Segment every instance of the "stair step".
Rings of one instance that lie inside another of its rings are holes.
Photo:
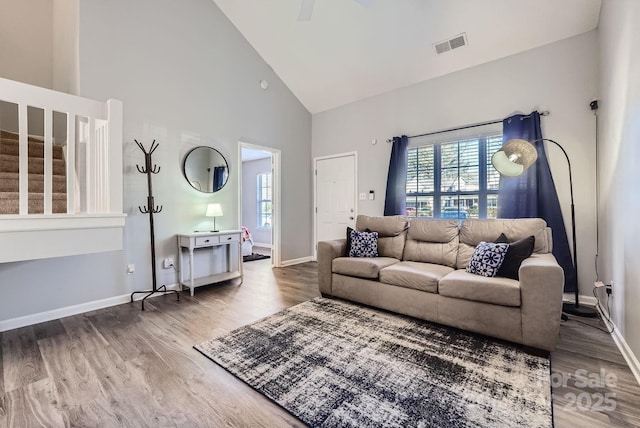
[[[19,134],[0,130],[0,214],[19,214]],[[43,138],[35,136],[28,136],[28,186],[29,190],[28,199],[28,214],[42,214],[44,210],[44,145]],[[62,145],[53,145],[52,174],[52,213],[66,213],[67,198],[66,189],[66,170],[63,149]]]
[[[19,173],[19,155],[0,154],[0,172],[8,172]],[[44,162],[42,158],[38,158],[30,157],[28,162],[29,174],[44,174]],[[63,176],[66,175],[65,161],[62,159],[53,159],[53,175],[59,175]]]
[[[10,172],[0,172],[0,192],[19,192],[19,174]],[[36,174],[28,174],[28,186],[29,192],[37,192],[44,193],[44,176]],[[58,193],[66,193],[66,177],[59,175],[52,175],[52,182],[53,192]]]
[[[13,140],[18,141],[19,139],[19,134],[10,131],[0,130],[0,141],[9,140]],[[43,142],[45,138],[39,136],[29,135],[28,137],[28,141],[35,142]]]
[[[0,192],[0,214],[19,214],[19,192]],[[29,193],[28,212],[30,214],[42,214],[44,211],[44,197],[43,193]],[[52,213],[66,213],[67,197],[66,193],[53,193],[52,198]]]
[[[19,156],[19,140],[5,139],[0,138],[0,154]],[[29,157],[35,157],[44,158],[44,143],[40,141],[29,141],[28,148]],[[64,153],[63,146],[54,144],[52,147],[52,158],[63,160],[64,158]]]

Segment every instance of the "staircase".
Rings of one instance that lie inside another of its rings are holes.
[[[0,130],[0,214],[19,214],[19,145],[18,134]],[[44,142],[42,138],[29,136],[28,141],[28,214],[44,214]],[[63,146],[53,144],[52,149],[52,213],[67,213],[66,171]]]

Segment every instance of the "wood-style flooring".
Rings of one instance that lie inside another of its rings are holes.
[[[170,295],[149,299],[144,312],[140,310],[140,303],[126,304],[1,333],[0,372],[0,427],[212,427],[303,426],[298,420],[193,349],[193,345],[319,295],[315,262],[271,270],[269,260],[245,263],[245,280],[241,286],[237,282],[198,288],[193,298],[182,292],[179,303]],[[562,325],[560,345],[552,355],[552,367],[555,377],[565,374],[566,382],[557,381],[554,391],[554,427],[623,427],[640,426],[640,388],[608,334],[569,320]],[[607,385],[578,388],[583,373],[576,370],[585,370],[585,374],[610,374]],[[612,394],[616,409],[592,411],[599,395]],[[591,398],[589,407],[585,393]]]

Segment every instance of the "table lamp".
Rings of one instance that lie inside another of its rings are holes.
[[[208,217],[213,217],[213,224],[214,226],[212,232],[217,232],[215,221],[216,221],[216,217],[224,215],[220,204],[218,203],[211,203],[207,205],[207,210],[205,215]]]

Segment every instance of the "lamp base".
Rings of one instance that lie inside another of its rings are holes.
[[[596,310],[590,307],[582,305],[577,306],[575,303],[563,303],[563,312],[573,315],[582,317],[593,318],[597,318],[598,314]]]

